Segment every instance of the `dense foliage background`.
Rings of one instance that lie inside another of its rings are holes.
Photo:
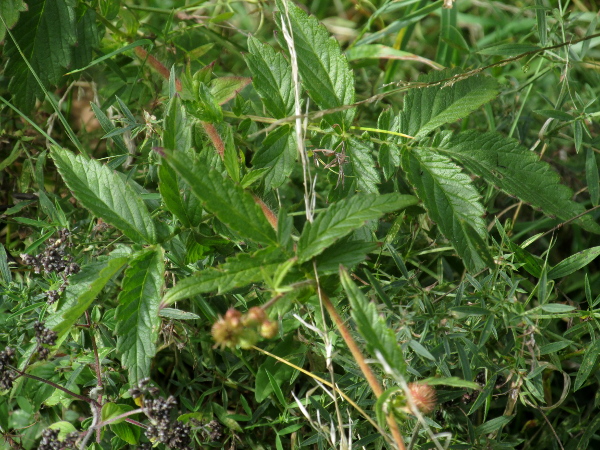
[[[269,2],[121,0],[9,0],[0,2],[1,57],[0,96],[0,429],[2,448],[236,448],[587,449],[600,445],[599,333],[600,276],[595,259],[600,251],[597,99],[600,95],[598,5],[592,1],[527,0],[522,2],[451,0]]]

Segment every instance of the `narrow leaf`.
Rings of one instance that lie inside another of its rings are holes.
[[[346,55],[349,61],[352,61],[368,59],[386,59],[397,60],[414,61],[429,65],[438,71],[445,67],[429,59],[407,52],[403,51],[387,46],[379,44],[372,44],[370,45],[366,45],[356,46],[346,52]]]
[[[410,90],[405,99],[402,115],[404,127],[403,132],[417,138],[422,137],[444,124],[453,122],[466,116],[481,106],[496,97],[498,93],[498,84],[495,79],[481,75],[472,76],[464,79],[457,78],[461,72],[458,68],[453,70],[435,71],[425,76],[419,77],[418,82],[423,83],[434,83],[434,86]]]
[[[567,276],[580,269],[588,265],[592,261],[600,255],[600,246],[586,249],[568,257],[549,270],[547,276],[548,280],[561,278]]]
[[[190,156],[182,152],[174,152],[165,150],[166,155],[165,160],[181,177],[189,186],[190,190],[202,203],[204,208],[213,213],[224,223],[240,235],[261,243],[267,244],[276,242],[276,235],[261,209],[255,202],[251,195],[230,179],[223,176],[200,159],[193,160]]]
[[[313,223],[306,223],[298,242],[298,254],[299,262],[304,262],[317,255],[339,239],[347,235],[354,230],[362,226],[366,221],[378,219],[383,214],[408,207],[417,203],[417,198],[408,195],[390,194],[381,195],[371,194],[365,194],[347,198],[333,204],[316,218]]]
[[[591,374],[593,370],[596,365],[597,358],[600,353],[600,339],[596,339],[594,342],[590,343],[589,347],[585,351],[582,362],[577,373],[574,385],[574,392],[580,389]]]
[[[484,209],[480,202],[478,193],[468,176],[462,173],[461,169],[446,157],[423,148],[414,148],[403,152],[402,159],[402,165],[408,176],[409,180],[415,187],[418,195],[423,201],[432,220],[437,223],[441,231],[452,243],[454,247],[469,269],[473,271],[479,270],[485,267],[492,267],[494,263],[485,243],[487,232],[485,223],[483,219]]]
[[[600,203],[600,180],[597,162],[594,149],[589,146],[586,150],[586,163],[585,167],[586,173],[586,178],[588,189],[592,202],[593,206],[598,206]]]
[[[118,174],[96,161],[57,147],[53,147],[52,156],[60,174],[69,188],[82,205],[106,222],[114,226],[135,242],[156,243],[156,233],[152,219],[143,201],[133,188],[124,182]]]
[[[150,375],[151,358],[155,355],[160,321],[158,310],[161,297],[161,290],[164,283],[164,256],[161,248],[146,250],[130,262],[130,267],[126,270],[122,285],[122,290],[118,297],[119,305],[116,310],[115,316],[116,320],[117,351],[121,356],[121,363],[128,369],[129,381],[132,384]]]
[[[394,332],[385,323],[378,311],[375,304],[367,300],[351,279],[346,269],[340,268],[340,278],[344,289],[348,297],[350,303],[352,316],[356,324],[358,331],[364,339],[368,352],[373,356],[377,350],[390,366],[402,372],[405,366],[405,358],[402,350],[398,343]]]
[[[541,210],[546,214],[552,217],[556,216],[562,220],[567,220],[586,211],[584,206],[572,200],[573,193],[569,188],[561,184],[559,177],[551,168],[549,164],[539,160],[538,156],[513,139],[505,137],[497,133],[483,133],[475,131],[468,131],[454,136],[445,144],[443,149],[438,149],[459,162],[469,170],[510,195],[515,196]],[[574,221],[587,230],[596,233],[600,233],[600,226],[587,214]]]

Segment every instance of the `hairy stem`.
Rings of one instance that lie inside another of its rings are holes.
[[[353,338],[349,330],[326,294],[319,287],[319,294],[325,307],[351,352],[358,365],[374,393],[379,398],[384,392],[382,387],[370,367],[366,362],[362,353],[356,342]],[[405,450],[404,441],[400,432],[397,424],[393,416],[390,413],[387,417],[387,422],[395,442],[400,450]]]

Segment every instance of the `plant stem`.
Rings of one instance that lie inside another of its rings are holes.
[[[346,343],[363,374],[378,399],[384,392],[382,387],[371,369],[367,364],[361,351],[356,342],[353,338],[349,330],[326,294],[319,287],[318,291],[323,303],[329,314],[335,323],[342,337]],[[390,414],[386,417],[389,428],[399,450],[405,450],[404,441],[400,432],[397,424],[392,414]]]

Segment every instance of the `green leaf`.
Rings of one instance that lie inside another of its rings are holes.
[[[265,168],[269,169],[264,179],[265,185],[268,189],[274,189],[282,185],[289,177],[293,169],[297,153],[294,135],[291,128],[287,126],[282,126],[269,133],[255,154],[252,160],[253,166],[258,169]]]
[[[261,209],[255,202],[252,196],[232,180],[223,176],[199,158],[194,160],[184,153],[165,150],[166,156],[164,160],[175,170],[188,185],[192,193],[201,201],[204,208],[213,213],[224,223],[242,236],[260,243],[268,244],[276,242],[276,235]]]
[[[482,55],[510,56],[518,55],[529,52],[533,51],[540,50],[540,47],[534,45],[528,44],[502,44],[494,46],[485,48],[476,52]]]
[[[405,365],[405,357],[393,330],[388,327],[379,313],[375,304],[367,300],[351,279],[349,274],[344,268],[340,268],[340,277],[342,284],[350,303],[352,316],[356,324],[358,332],[364,339],[366,347],[370,355],[375,355],[377,350],[389,365],[403,373]]]
[[[270,394],[274,392],[271,379],[275,379],[275,384],[281,387],[290,383],[299,372],[291,366],[284,364],[273,358],[269,357],[262,363],[257,372],[255,380],[255,398],[257,402],[262,403]],[[303,344],[295,340],[292,334],[288,334],[281,342],[276,345],[274,349],[270,350],[271,353],[291,363],[302,367],[307,353],[307,347]]]
[[[477,271],[485,267],[494,267],[494,262],[485,243],[487,235],[486,225],[483,216],[485,212],[480,202],[479,195],[468,176],[448,158],[424,148],[405,149],[402,155],[402,166],[407,175],[409,180],[415,187],[418,195],[422,200],[432,220],[437,223],[442,233],[449,239],[469,270]]]
[[[544,311],[552,313],[564,313],[573,311],[576,309],[574,306],[555,303],[557,304],[549,304],[541,305],[540,308]]]
[[[263,280],[268,276],[274,274],[281,264],[286,260],[279,250],[271,248],[265,248],[253,254],[240,254],[230,258],[224,263],[215,268],[208,268],[180,281],[164,295],[161,305],[161,308],[180,300],[192,297],[199,294],[210,292],[222,293],[238,287]]]
[[[375,220],[384,214],[416,204],[417,200],[414,196],[395,194],[380,195],[374,194],[357,195],[339,201],[330,205],[325,212],[319,214],[313,223],[306,223],[297,245],[299,262],[304,262],[319,254],[336,241],[363,225],[370,220]]]
[[[491,433],[498,430],[502,427],[508,424],[515,416],[501,416],[490,420],[475,428],[475,435],[479,436]]]
[[[69,279],[70,283],[65,292],[65,300],[60,304],[59,309],[46,320],[46,327],[54,330],[61,336],[68,332],[90,306],[94,300],[104,287],[128,262],[128,257],[122,256],[105,261],[94,263],[84,267],[78,274],[72,275]]]
[[[4,245],[0,244],[0,276],[4,283],[9,284],[12,280],[12,276],[8,264],[7,254]]]
[[[481,75],[476,75],[463,79],[459,79],[460,69],[435,71],[418,79],[418,83],[436,83],[433,87],[417,88],[410,90],[405,99],[403,110],[401,114],[403,127],[401,131],[416,138],[424,137],[437,128],[446,123],[451,123],[468,115],[473,111],[497,96],[499,87],[495,79]]]
[[[328,248],[321,254],[317,258],[317,267],[320,274],[333,273],[337,273],[340,265],[350,269],[357,265],[365,259],[368,253],[372,252],[378,248],[379,244],[376,242],[352,241],[346,239],[342,239]]]
[[[142,243],[156,243],[156,233],[152,219],[142,199],[129,184],[125,183],[119,175],[95,160],[86,158],[81,155],[75,155],[71,152],[54,146],[51,153],[59,172],[67,185],[81,204],[106,222],[114,226],[135,242]]]
[[[188,121],[186,113],[179,96],[175,96],[169,101],[166,114],[164,120],[163,146],[171,150],[175,150],[186,151],[191,148],[191,125]]]
[[[345,53],[349,61],[352,61],[368,59],[387,59],[396,60],[417,61],[429,65],[439,71],[445,67],[431,60],[414,54],[409,52],[403,51],[387,46],[379,44],[371,44],[369,45],[362,45],[353,47]]]
[[[586,149],[586,162],[585,167],[587,184],[591,199],[594,206],[598,206],[600,203],[600,180],[597,162],[595,152],[591,146]]]
[[[155,343],[157,339],[160,323],[158,312],[161,296],[161,290],[164,284],[164,255],[161,248],[147,250],[140,254],[131,261],[122,282],[122,289],[118,298],[119,305],[116,310],[115,316],[116,320],[117,351],[121,356],[121,363],[128,369],[129,381],[132,385],[141,379],[150,376],[150,368],[151,360],[156,352]]]
[[[572,200],[573,192],[567,187],[561,184],[559,177],[546,162],[540,161],[538,156],[513,139],[505,137],[497,133],[483,133],[476,131],[468,131],[451,137],[440,151],[455,159],[471,171],[510,195],[515,196],[541,210],[546,214],[552,217],[556,216],[562,220],[567,220],[586,211],[584,206]],[[600,233],[600,226],[587,214],[574,221],[587,230],[596,233]]]
[[[375,162],[373,158],[373,148],[371,144],[365,141],[359,140],[355,138],[350,138],[347,144],[346,151],[352,170],[348,177],[352,177],[356,184],[356,188],[359,192],[370,193],[374,193],[378,192],[377,184],[381,182],[379,173],[375,166]]]
[[[301,9],[291,2],[276,1],[280,12],[276,16],[276,22],[282,33],[278,35],[282,47],[287,48],[283,35],[283,25],[292,35],[298,63],[298,68],[303,84],[312,100],[322,109],[336,108],[354,103],[354,77],[345,56],[341,52],[339,44],[335,38],[331,37],[325,27],[313,16],[309,16]],[[345,131],[351,126],[356,109],[352,108],[325,115],[324,120],[331,126],[339,126]]]
[[[186,227],[198,226],[202,216],[202,209],[196,197],[182,191],[183,183],[172,168],[167,164],[161,164],[158,169],[159,181],[159,190],[165,205],[181,222]]]
[[[27,0],[28,10],[23,12],[12,33],[25,57],[46,87],[58,84],[72,60],[72,48],[76,42],[75,10],[70,2],[50,0]],[[9,59],[6,66],[4,76],[11,79],[8,89],[14,97],[14,103],[22,109],[28,111],[32,109],[36,99],[42,99],[44,95],[34,76],[29,70],[23,58],[19,53],[12,39],[7,39],[5,45],[5,54]]]
[[[411,339],[408,343],[408,344],[415,352],[416,353],[422,357],[430,360],[435,361],[435,357],[419,342],[413,339]]]
[[[248,41],[248,49],[250,53],[243,55],[252,74],[252,83],[261,98],[266,109],[272,116],[279,119],[293,115],[294,109],[294,94],[291,75],[291,68],[289,63],[281,54],[277,52],[271,47],[262,43],[254,37],[249,36]]]
[[[27,11],[27,5],[21,0],[3,0],[0,4],[0,15],[5,23],[0,20],[0,42],[4,41],[6,32],[6,28],[3,23],[10,29],[14,26],[17,21],[19,17],[19,13],[22,12]]]
[[[580,269],[588,265],[592,261],[600,255],[600,246],[586,249],[568,257],[549,270],[547,276],[549,280],[561,278],[567,276]]]
[[[455,387],[473,389],[481,389],[480,385],[474,382],[464,380],[460,378],[456,377],[442,377],[440,378],[435,377],[431,378],[427,378],[419,381],[419,383],[426,384],[430,386],[434,386],[441,385]]]
[[[232,99],[246,86],[253,80],[247,77],[228,76],[226,77],[221,77],[211,80],[209,87],[212,95],[217,104],[222,105]]]
[[[121,152],[126,154],[130,153],[121,134],[111,134],[118,130],[113,123],[99,107],[93,102],[91,102],[90,105],[100,124],[105,133],[105,136],[110,135],[112,136],[110,138]]]
[[[600,339],[596,339],[594,342],[590,343],[589,347],[585,351],[582,362],[577,373],[574,385],[574,392],[580,389],[588,378],[596,365],[596,361],[600,352]]]

